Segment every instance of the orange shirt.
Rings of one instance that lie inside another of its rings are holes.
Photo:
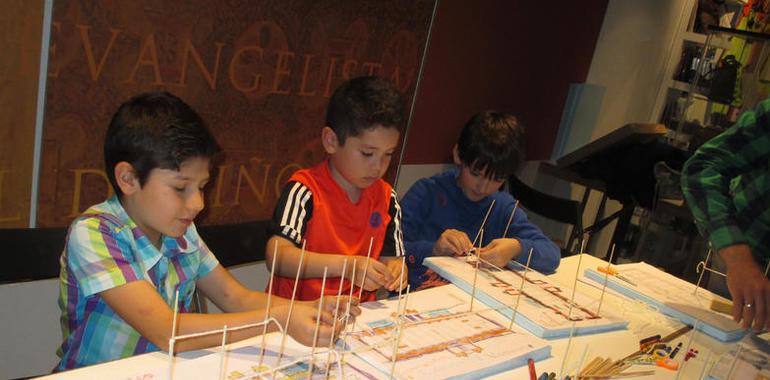
[[[312,168],[299,170],[292,175],[284,189],[274,212],[272,223],[273,234],[286,238],[299,247],[306,241],[306,250],[318,253],[340,254],[366,257],[370,239],[373,238],[371,257],[376,260],[381,256],[402,256],[403,244],[400,226],[400,210],[395,192],[390,185],[381,179],[362,191],[361,197],[357,203],[352,203],[345,192],[332,177],[327,159]],[[296,300],[311,300],[319,298],[322,279],[318,278],[299,279]],[[272,293],[287,298],[291,297],[295,278],[275,275]],[[349,279],[340,284],[341,277],[327,279],[324,294],[335,296],[342,285],[344,294],[348,294],[351,285]],[[363,292],[362,301],[374,300],[374,292]],[[352,270],[353,258],[348,261],[348,274]],[[358,286],[354,286],[354,295],[358,294]]]

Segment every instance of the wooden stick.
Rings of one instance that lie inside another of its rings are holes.
[[[586,246],[585,236],[582,237],[580,252],[578,253],[581,254],[585,253],[585,244]]]
[[[399,311],[400,313],[402,298],[402,290],[403,289],[399,288],[398,293],[396,313],[398,315]],[[405,257],[403,257],[402,260],[402,270],[400,280],[401,282],[403,278],[403,266],[405,261]]]
[[[509,326],[509,330],[512,330],[513,325],[517,312],[522,292],[523,292],[523,288],[525,284],[533,252],[533,246],[529,251],[527,262],[525,266],[524,272],[522,277],[520,286],[519,291],[517,295],[515,307],[514,307]]]
[[[609,372],[614,375],[622,372],[631,367],[631,364],[629,363],[625,363],[625,364],[618,366],[612,366]]]
[[[264,320],[266,321],[269,317],[269,313],[270,311],[274,276],[276,263],[278,260],[278,241],[276,238],[274,246],[274,252],[272,260],[269,280],[266,307]],[[267,327],[267,323],[265,323],[262,334],[260,348],[260,357],[258,367],[261,367],[263,363],[266,339]]]
[[[347,303],[345,315],[345,326],[343,329],[343,346],[347,348],[347,336],[350,335],[345,332],[348,328],[351,307],[353,290],[354,286],[354,281],[356,273],[357,264],[357,260],[354,259],[352,267],[353,267],[351,277],[352,278],[350,286],[348,302]],[[345,350],[343,350],[342,355],[340,360],[344,360]]]
[[[398,332],[395,341],[394,351],[393,351],[390,376],[391,379],[395,379],[394,375],[398,352],[398,348],[399,346],[402,333],[403,325],[402,316],[406,313],[408,305],[408,300],[410,292],[410,285],[407,285],[406,290],[404,301],[403,311],[397,309],[397,318],[396,322],[398,327]]]
[[[179,306],[179,290],[178,288],[175,292],[174,303],[173,315],[172,328],[172,337],[176,337],[177,325]]]
[[[227,331],[227,325],[224,325],[223,329],[221,346],[220,347],[220,359],[219,374],[219,378],[220,380],[224,379],[224,374],[225,370],[224,366],[225,358],[225,354],[226,350],[225,350]]]
[[[339,359],[340,364],[338,368],[342,374],[340,378],[344,378],[344,357],[348,346],[347,343],[347,338],[349,334],[346,331],[348,328],[350,313],[354,283],[356,272],[357,262],[354,258],[353,263],[353,267],[351,276],[352,280],[351,281],[348,300],[345,313],[345,325],[342,331],[342,339],[343,349],[341,355]]]
[[[478,232],[474,239],[472,243],[473,248],[476,244],[478,239],[483,230],[488,218],[495,203],[495,199],[493,199],[486,213]]]
[[[176,334],[178,314],[178,309],[179,289],[177,289],[175,293],[173,313],[172,328],[171,338],[169,340],[169,354],[168,358],[169,366],[169,380],[173,380],[173,357],[174,349],[176,338]]]
[[[685,325],[685,326],[677,330],[662,338],[659,342],[660,343],[667,343],[675,339],[693,329],[693,325]]]
[[[331,356],[331,352],[334,347],[336,341],[335,336],[337,320],[341,294],[342,294],[342,290],[343,280],[345,276],[347,271],[347,266],[348,260],[346,257],[343,262],[343,266],[340,284],[338,288],[336,303],[333,315],[332,334],[329,344],[329,350],[327,356],[326,368],[325,375],[328,379],[330,368]]]
[[[169,348],[168,363],[169,367],[168,370],[169,376],[169,380],[173,380],[173,354],[175,342],[174,338],[172,337],[169,342]]]
[[[516,212],[519,205],[519,200],[516,200],[514,207],[510,215],[503,233],[501,238],[506,238],[507,234],[507,232],[512,222],[515,212]]]
[[[289,307],[287,314],[286,325],[282,336],[280,348],[276,366],[279,366],[284,352],[286,338],[289,329],[289,325],[291,318],[292,313],[298,285],[305,254],[306,240],[304,240],[302,245],[300,257],[296,275]]]
[[[616,366],[611,358],[606,358],[601,361],[598,365],[591,369],[591,371],[587,374],[595,374],[604,373],[609,371]]]
[[[398,350],[403,329],[403,324],[399,321],[397,325],[397,330],[398,330],[395,341],[392,357],[390,376],[391,379],[395,379],[394,375],[397,358]]]
[[[357,261],[355,258],[353,261],[353,267],[351,277],[353,280],[350,281],[350,286],[348,302],[346,308],[345,322],[347,327],[351,306],[352,298],[354,285],[354,281],[356,273],[357,265]]]
[[[578,379],[606,379],[610,377],[614,379],[617,378],[623,378],[645,376],[655,375],[655,370],[647,370],[645,371],[640,371],[617,374],[609,376],[606,374],[599,374],[583,375],[578,377]]]
[[[610,268],[614,254],[616,246],[613,243],[611,250],[611,252],[605,273],[601,296],[600,297],[599,303],[596,314],[600,317],[600,312],[604,296],[605,295],[609,272],[610,272]]]
[[[571,296],[568,314],[568,319],[572,320],[571,319],[571,314],[573,307],[574,303],[574,299],[576,292],[577,283],[580,273],[580,269],[582,262],[582,258],[583,254],[581,253],[579,257],[576,273],[574,282],[573,283],[572,295]],[[582,243],[584,249],[585,240],[584,239],[583,244]]]
[[[608,372],[617,367],[617,366],[611,357],[604,358],[600,357],[601,360],[597,363],[586,373],[587,375],[603,373]]]
[[[365,280],[368,272],[369,262],[370,257],[371,259],[371,254],[373,242],[373,237],[371,237],[367,254],[367,258],[364,269],[363,275],[360,283],[360,287],[358,297],[360,301],[362,298],[362,292],[363,294]]]
[[[585,374],[591,373],[593,367],[597,365],[598,363],[602,361],[602,357],[596,357],[591,361],[579,372],[579,376],[581,376]]]
[[[401,314],[407,314],[407,310],[408,300],[410,292],[410,285],[407,285],[406,290],[406,294],[405,296],[403,310]]]
[[[477,252],[477,259],[475,263],[475,265],[473,283],[471,298],[470,303],[470,307],[469,311],[472,312],[476,295],[476,290],[478,273],[479,269],[480,259],[480,253]],[[479,231],[482,238],[481,240],[483,240],[483,229]]]
[[[567,345],[565,350],[564,357],[561,364],[559,372],[560,376],[564,372],[564,368],[571,344],[572,340],[574,336],[575,326],[575,322],[573,321]]]
[[[399,282],[398,286],[400,290],[403,290],[404,286],[404,275],[406,267],[405,260],[406,260],[406,256],[402,256],[401,272],[400,273],[399,278]],[[408,282],[408,277],[407,279],[407,284]]]
[[[321,296],[319,300],[316,325],[315,327],[311,350],[311,356],[309,366],[309,378],[312,379],[314,367],[315,355],[317,343],[317,339],[320,325],[320,320],[323,307],[324,294],[326,281],[327,279],[328,267],[324,267],[324,271],[322,281],[321,291],[320,292]]]

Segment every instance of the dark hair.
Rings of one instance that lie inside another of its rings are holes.
[[[515,116],[498,112],[493,110],[487,110],[474,115],[465,125],[462,130],[458,142],[458,153],[460,161],[473,169],[485,171],[485,177],[492,179],[503,179],[514,173],[523,159],[523,136],[524,130]]]
[[[178,170],[183,162],[194,157],[215,158],[221,151],[202,119],[192,108],[177,97],[167,92],[153,92],[136,95],[122,104],[113,116],[106,133],[104,145],[105,170],[112,187],[118,195],[123,195],[117,185],[114,173],[114,166],[122,161],[130,163],[135,171],[140,185],[144,185],[152,169],[158,168]]]
[[[404,111],[401,96],[393,84],[382,78],[374,76],[365,76],[351,79],[340,85],[334,92],[329,101],[326,116],[326,123],[336,134],[340,145],[344,145],[347,136],[357,136],[363,131],[379,126],[387,128],[394,128],[401,132]]]

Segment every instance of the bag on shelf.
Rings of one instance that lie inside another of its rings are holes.
[[[713,101],[724,104],[731,104],[735,98],[735,88],[740,64],[737,60],[734,55],[725,55],[718,63],[715,69],[706,75],[710,82],[708,98]]]

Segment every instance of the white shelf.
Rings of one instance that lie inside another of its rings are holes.
[[[688,41],[694,42],[702,44],[705,44],[706,39],[706,35],[704,34],[697,33],[691,32],[683,32],[682,35],[682,39]]]
[[[691,92],[691,85],[690,83],[674,80],[670,80],[668,86],[669,88],[684,92]],[[694,97],[703,99],[707,99],[705,95],[701,94],[705,90],[702,88],[696,90],[693,94]]]
[[[676,80],[671,80],[671,82],[668,86],[672,88],[680,91],[687,92],[691,91],[691,85],[688,83]]]
[[[716,35],[712,38],[710,46],[722,49],[729,50],[733,48],[732,44],[727,40],[726,35]],[[683,40],[700,44],[705,44],[707,36],[704,34],[691,32],[687,31],[688,32],[682,32],[681,37]]]

